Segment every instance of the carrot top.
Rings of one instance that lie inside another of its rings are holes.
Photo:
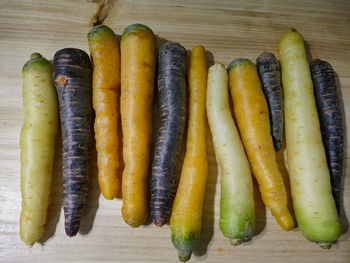
[[[29,61],[26,62],[22,69],[22,72],[24,72],[28,70],[29,68],[38,67],[43,67],[45,66],[52,67],[52,66],[51,62],[46,59],[42,57],[42,55],[36,52],[32,54]]]
[[[124,29],[122,37],[122,40],[130,34],[134,33],[140,30],[149,31],[153,36],[153,31],[148,27],[146,25],[140,24],[133,24],[128,26]]]
[[[251,64],[255,64],[248,59],[242,58],[238,58],[234,60],[229,64],[229,66],[227,68],[228,72],[229,72],[233,69],[238,65],[244,63]]]
[[[115,35],[112,29],[105,25],[96,25],[89,31],[88,35],[88,39],[89,41],[94,40],[95,37],[100,35],[101,34],[110,34],[114,36]]]

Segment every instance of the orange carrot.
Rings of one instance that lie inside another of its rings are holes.
[[[276,154],[274,149],[270,126],[268,109],[256,67],[249,59],[236,59],[228,66],[229,76],[229,85],[233,101],[234,111],[241,137],[249,159],[254,175],[258,181],[263,200],[266,206],[270,208],[273,215],[284,230],[291,230],[294,226],[294,222],[287,206],[287,198],[286,191],[281,174],[278,169],[276,158]]]
[[[189,119],[186,152],[179,184],[173,204],[171,217],[170,221],[172,234],[172,241],[178,252],[180,261],[187,261],[191,257],[192,251],[200,236],[202,223],[202,209],[207,177],[207,171],[208,167],[206,151],[206,130],[205,126],[207,73],[206,53],[204,47],[200,46],[195,46],[192,51],[189,63],[188,76],[189,102]]]
[[[125,167],[122,179],[122,187],[123,201],[122,214],[126,223],[134,227],[141,225],[146,220],[148,212],[147,189],[147,178],[149,166],[150,152],[152,136],[152,109],[154,86],[155,64],[155,37],[151,29],[146,26],[138,24],[134,24],[129,26],[124,30],[121,43],[121,111],[123,138],[123,154]]]
[[[96,144],[97,154],[98,178],[101,191],[106,199],[112,199],[118,194],[120,187],[120,181],[118,175],[118,170],[120,166],[119,154],[118,131],[118,100],[120,88],[120,58],[118,41],[113,31],[108,27],[104,25],[99,25],[92,28],[88,35],[88,39],[93,66],[93,106],[96,115],[94,124]]]

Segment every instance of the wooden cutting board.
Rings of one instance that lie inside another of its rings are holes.
[[[19,134],[22,123],[21,68],[32,52],[37,51],[51,60],[55,51],[67,47],[76,47],[89,51],[86,36],[90,28],[90,22],[98,7],[96,1],[22,0],[4,1],[0,2],[0,162],[0,262],[177,262],[177,253],[170,240],[170,229],[168,225],[160,229],[149,223],[134,229],[124,223],[120,213],[121,199],[106,201],[100,193],[96,176],[96,166],[93,162],[87,209],[78,236],[69,239],[64,233],[62,206],[62,191],[61,152],[58,145],[51,201],[44,238],[32,247],[27,247],[19,238],[19,218],[21,206],[20,185]],[[196,44],[203,44],[208,51],[208,63],[221,62],[227,65],[233,58],[244,57],[253,60],[265,50],[277,53],[279,40],[289,27],[294,27],[304,36],[312,58],[321,58],[330,62],[336,71],[341,88],[346,120],[346,131],[349,140],[350,106],[350,4],[349,0],[337,1],[271,1],[189,0],[155,0],[151,1],[133,0],[121,0],[115,2],[105,22],[120,35],[125,26],[137,22],[143,23],[152,28],[157,35],[159,43],[165,40],[181,42],[189,51]],[[250,242],[234,248],[222,235],[218,227],[219,211],[220,178],[214,154],[211,135],[208,134],[209,173],[204,208],[202,237],[195,250],[190,262],[350,262],[350,242],[348,229],[350,213],[350,176],[349,144],[346,145],[346,168],[344,172],[344,201],[341,221],[345,231],[338,243],[329,250],[324,250],[304,238],[297,228],[287,233],[277,225],[269,210],[265,209],[256,190],[256,234]],[[283,169],[283,153],[277,157]],[[287,170],[282,169],[285,176]]]

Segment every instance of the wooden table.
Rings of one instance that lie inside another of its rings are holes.
[[[76,47],[89,51],[86,36],[90,28],[90,22],[98,6],[94,1],[1,0],[0,5],[0,161],[0,262],[103,262],[107,261],[124,262],[177,262],[177,253],[170,240],[170,230],[168,225],[160,229],[149,223],[136,229],[130,227],[123,222],[120,211],[122,202],[119,198],[109,202],[100,195],[96,177],[96,165],[92,170],[87,210],[82,223],[80,234],[70,239],[64,233],[62,206],[62,187],[60,151],[58,147],[52,194],[52,200],[49,208],[48,221],[44,238],[32,247],[27,247],[19,238],[19,218],[21,206],[20,185],[19,134],[23,118],[21,92],[21,68],[32,52],[38,51],[51,60],[55,51],[65,47]],[[198,43],[204,45],[208,51],[209,62],[221,62],[227,65],[233,58],[244,57],[254,60],[259,54],[266,50],[278,53],[279,40],[289,27],[293,27],[301,32],[308,44],[313,58],[323,58],[332,64],[339,78],[345,111],[347,135],[349,139],[350,91],[350,4],[349,0],[337,1],[273,1],[187,0],[161,0],[155,1],[121,0],[116,2],[105,21],[119,35],[127,25],[137,22],[146,24],[154,30],[160,41],[168,40],[181,42],[188,50]],[[264,208],[257,194],[256,233],[252,241],[237,247],[232,247],[227,239],[222,236],[218,224],[220,183],[213,148],[211,135],[208,135],[209,175],[204,205],[203,235],[190,261],[197,262],[350,262],[350,231],[346,231],[330,250],[324,250],[304,238],[297,228],[287,233],[277,225],[269,210]],[[344,185],[344,210],[341,219],[344,229],[347,230],[350,211],[349,143],[346,147],[346,165]],[[284,159],[279,155],[280,164]]]

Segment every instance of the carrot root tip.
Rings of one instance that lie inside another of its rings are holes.
[[[246,242],[250,240],[251,238],[252,237],[247,237],[247,238],[231,239],[230,240],[231,245],[233,246],[237,246],[244,242]]]
[[[181,262],[185,262],[189,260],[191,257],[192,252],[191,250],[181,249],[182,250],[178,250],[178,257]]]
[[[77,235],[79,228],[80,227],[75,225],[73,226],[66,226],[65,228],[67,236],[72,237]]]
[[[154,219],[153,221],[156,226],[161,227],[166,224],[166,220],[162,219]]]
[[[330,242],[317,242],[315,243],[321,247],[321,248],[326,249],[330,249],[332,245],[332,243]]]

